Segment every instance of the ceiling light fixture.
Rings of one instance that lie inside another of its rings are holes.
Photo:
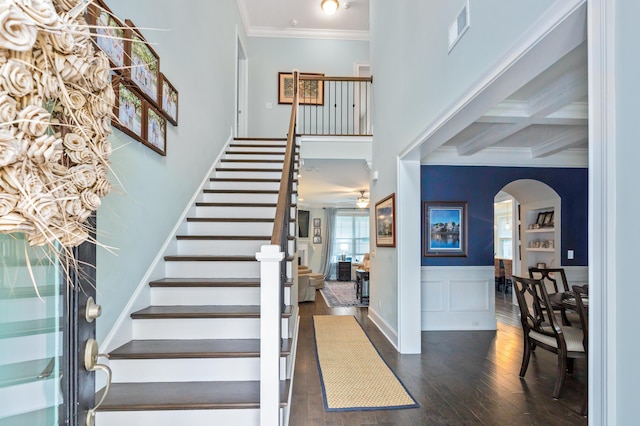
[[[321,4],[321,8],[325,14],[329,15],[333,15],[337,10],[339,7],[339,2],[336,0],[322,0]]]
[[[362,208],[366,208],[369,204],[369,199],[363,196],[365,191],[361,191],[360,190],[361,196],[357,198],[356,203],[357,207]]]

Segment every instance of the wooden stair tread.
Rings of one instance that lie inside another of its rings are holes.
[[[212,218],[204,217],[206,218],[198,217],[189,217],[186,222],[259,222],[263,223],[274,222],[274,219],[270,218]]]
[[[282,160],[278,159],[220,159],[221,163],[255,163],[276,164],[282,164],[283,162]]]
[[[260,282],[259,278],[165,278],[152,281],[148,284],[152,287],[233,287],[260,287]],[[283,284],[287,287],[291,287],[293,283],[292,281],[288,281]]]
[[[132,340],[109,353],[109,359],[113,360],[120,359],[171,359],[194,358],[221,358],[244,357],[260,357],[260,339],[198,339],[194,340],[172,339],[163,339],[161,340]],[[282,340],[281,356],[289,356],[291,349],[291,339]]]
[[[283,150],[282,152],[272,151],[237,151],[229,150],[225,151],[225,154],[230,155],[262,155],[269,156],[271,155],[280,156],[284,155],[284,146],[282,146]],[[239,147],[245,146],[247,145],[239,145]]]
[[[287,137],[238,137],[234,137],[235,142],[236,141],[283,141],[287,142]]]
[[[277,182],[281,182],[281,179],[277,178],[222,178],[214,177],[209,180],[215,183],[215,181],[222,182],[241,182],[246,183],[253,182],[258,183],[273,182],[273,183]],[[297,179],[294,179],[293,182],[297,182]]]
[[[176,319],[199,318],[260,318],[260,305],[197,305],[193,306],[189,305],[170,305],[168,306],[150,306],[131,314],[131,318],[136,319]],[[287,306],[282,316],[287,317],[291,316],[291,307]]]
[[[244,189],[204,189],[202,193],[212,194],[216,193],[229,194],[229,193],[236,194],[277,194],[280,192],[277,190],[266,190]]]
[[[278,205],[275,203],[254,203],[232,202],[196,202],[196,207],[275,207]],[[291,204],[291,207],[296,207],[296,204]]]
[[[65,286],[45,285],[39,285],[37,294],[32,283],[31,285],[24,286],[4,287],[0,286],[0,300],[15,299],[34,298],[39,296],[42,297],[47,297],[57,295],[64,294]]]
[[[97,409],[100,411],[171,410],[226,409],[240,409],[259,408],[260,382],[256,381],[233,381],[229,382],[166,382],[144,383],[112,383],[110,391],[102,405]],[[281,407],[285,406],[289,390],[290,381],[280,381],[280,395]],[[103,388],[96,395],[96,400],[101,400]]]
[[[243,168],[240,167],[236,168],[216,168],[216,172],[265,172],[272,173],[276,172],[278,173],[282,173],[282,168]]]
[[[236,235],[177,235],[176,238],[178,240],[197,240],[201,241],[206,240],[231,241],[271,241],[271,235],[251,235],[247,236],[241,235],[240,236]],[[293,240],[296,238],[292,236],[289,236],[288,239]]]
[[[204,255],[168,255],[164,257],[164,261],[193,261],[195,262],[206,261],[212,262],[221,261],[252,262],[257,260],[255,255],[251,256],[226,256]]]

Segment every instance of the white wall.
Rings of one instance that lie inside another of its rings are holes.
[[[295,39],[252,37],[249,41],[249,135],[264,137],[284,137],[287,131],[291,105],[278,105],[278,72],[289,72],[297,68],[300,72],[323,73],[328,76],[355,76],[355,63],[369,63],[369,42],[363,41]],[[273,107],[268,110],[267,103]]]
[[[640,298],[640,288],[636,263],[638,259],[637,245],[640,240],[640,223],[637,218],[640,207],[640,198],[638,194],[640,147],[637,142],[638,125],[637,114],[639,109],[640,83],[637,78],[640,60],[633,52],[637,51],[637,41],[640,36],[640,29],[637,24],[637,17],[640,13],[640,2],[625,0],[606,2],[616,7],[615,37],[616,37],[614,59],[616,68],[614,89],[616,98],[615,115],[616,140],[615,145],[615,173],[611,173],[608,179],[615,179],[616,198],[615,219],[617,226],[613,227],[607,224],[605,229],[615,234],[615,282],[604,283],[605,298],[610,293],[607,288],[616,294],[616,310],[610,313],[610,324],[614,324],[617,335],[617,345],[614,351],[617,371],[614,378],[617,406],[609,408],[617,411],[617,425],[632,424],[637,421],[637,406],[640,378],[640,370],[636,367],[640,352],[640,343],[637,339],[628,337],[637,335],[637,325],[634,319],[634,313],[638,311],[637,302]]]
[[[235,0],[193,0],[187,3],[165,0],[109,0],[108,4],[114,13],[122,19],[129,18],[139,27],[160,57],[160,69],[179,91],[179,126],[167,126],[167,156],[163,157],[121,133],[117,133],[111,138],[115,151],[111,158],[114,172],[123,184],[105,199],[98,213],[98,237],[101,244],[117,248],[117,256],[99,248],[97,263],[97,302],[103,305],[103,313],[97,324],[98,341],[102,340],[114,323],[182,212],[229,136],[234,122],[236,25],[243,33],[242,24]]]
[[[373,121],[374,125],[373,170],[379,170],[379,180],[371,188],[372,203],[397,191],[397,156],[423,131],[492,67],[512,46],[514,42],[528,31],[529,26],[553,4],[552,0],[526,0],[515,2],[507,0],[470,0],[470,28],[449,55],[447,41],[448,27],[462,7],[464,0],[446,1],[430,0],[426,1],[409,0],[401,2],[371,2],[371,69],[374,76],[373,93]],[[398,266],[397,250],[392,248],[377,248],[376,256],[372,258],[372,274],[370,310],[393,329],[398,329]],[[419,230],[420,223],[405,225]],[[401,208],[405,200],[399,199],[396,204]]]

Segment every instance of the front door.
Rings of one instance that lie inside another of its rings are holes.
[[[84,353],[87,340],[95,337],[95,321],[88,322],[85,318],[85,308],[89,297],[95,297],[95,244],[86,243],[73,250],[76,262],[66,262],[63,256],[55,256],[52,250],[39,247],[30,247],[22,234],[0,235],[0,402],[0,426],[46,425],[84,425],[88,410],[93,407],[95,393],[94,374],[84,370]]]

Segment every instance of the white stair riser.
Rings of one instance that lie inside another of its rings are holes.
[[[246,162],[221,162],[216,166],[220,168],[231,169],[236,169],[238,168],[243,169],[247,168],[252,169],[268,169],[266,170],[275,169],[279,169],[281,174],[282,167],[282,163],[250,162]]]
[[[279,190],[280,182],[262,181],[219,181],[215,180],[209,182],[207,189],[217,189],[250,190]]]
[[[54,355],[52,350],[53,346],[58,348],[55,354],[59,356],[62,354],[62,347],[58,342],[62,342],[62,331],[56,333],[38,334],[0,339],[0,365],[4,365],[21,362],[35,360],[42,358],[42,354]]]
[[[281,171],[274,172],[258,171],[253,171],[249,172],[245,171],[235,171],[231,170],[217,170],[213,177],[222,178],[240,178],[263,179],[280,179],[282,175]]]
[[[198,206],[196,209],[196,217],[205,218],[273,218],[275,214],[275,207],[237,207],[215,206]]]
[[[278,160],[284,162],[285,157],[284,152],[275,152],[271,154],[260,154],[259,152],[268,152],[266,151],[259,151],[256,153],[247,153],[246,151],[242,153],[237,153],[237,150],[232,153],[227,153],[224,158],[226,159],[241,160]]]
[[[250,153],[257,152],[271,152],[280,153],[284,155],[285,150],[286,150],[284,145],[276,147],[268,146],[251,147],[249,146],[235,146],[229,147],[228,151],[233,152],[252,152]]]
[[[167,278],[257,278],[260,274],[258,262],[242,261],[243,262],[233,261],[167,261],[165,264],[165,273]]]
[[[188,288],[162,287],[153,287],[151,290],[151,304],[155,306],[180,305],[205,305],[209,304],[214,305],[260,305],[260,287],[223,287],[201,288],[192,287]]]
[[[270,241],[265,239],[259,240],[178,240],[177,249],[178,254],[185,255],[254,255],[261,250],[262,245],[270,245]],[[289,252],[293,252],[293,247],[294,241],[289,241]]]
[[[208,319],[134,319],[133,324],[133,339],[148,339],[152,340],[165,339],[247,339],[260,337],[260,318],[212,318]],[[282,338],[288,338],[289,322],[285,317],[282,321]]]
[[[232,233],[239,236],[252,235],[271,235],[273,228],[273,222],[187,222],[187,232],[191,235],[214,235]]]
[[[260,305],[260,287],[217,287],[205,288],[191,287],[185,288],[163,287],[153,287],[151,290],[151,304],[158,306],[185,305],[193,306],[210,304],[213,305]],[[291,291],[290,287],[285,287],[284,292],[284,299],[286,304],[290,304],[290,295]]]
[[[210,381],[255,381],[260,380],[260,357],[247,357],[245,358],[203,358],[181,359],[155,359],[133,360],[110,360],[110,368],[116,373],[113,378],[113,383],[134,382],[187,382]],[[286,359],[281,356],[280,370],[286,373]],[[280,380],[286,379],[283,374]]]
[[[277,203],[278,195],[270,193],[266,194],[260,193],[202,193],[201,200],[205,202],[248,203],[270,203],[274,204]]]
[[[259,426],[260,420],[260,414],[259,409],[236,409],[232,410],[181,410],[159,411],[114,411],[98,412],[96,416],[96,426],[173,426],[202,425],[247,426]]]
[[[262,245],[269,244],[269,240],[182,240],[178,240],[177,249],[179,255],[253,255],[259,251]]]

